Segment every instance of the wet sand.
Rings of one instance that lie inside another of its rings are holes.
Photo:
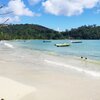
[[[87,65],[88,67],[88,69],[91,70],[91,65],[96,67],[95,71],[97,70],[99,65],[97,64],[89,64],[88,60],[87,62],[82,60],[76,59],[75,61],[73,58],[67,59],[67,58],[55,55],[46,54],[39,52],[31,52],[30,55],[23,54],[27,51],[23,51],[25,52],[20,56],[15,56],[4,54],[0,54],[0,83],[1,81],[0,88],[0,98],[4,98],[6,100],[100,100],[100,79],[99,77],[95,77],[89,74],[85,74],[87,73],[77,71],[63,66],[64,63],[67,67],[67,65],[70,67],[74,66],[83,69],[83,66],[85,69]],[[59,64],[51,63],[46,62],[46,60],[58,63],[60,63],[60,66]],[[16,96],[19,94],[21,94],[20,98]],[[21,89],[18,90],[16,89],[17,87]],[[15,85],[16,87],[16,88],[14,87]],[[22,89],[22,91],[19,90]],[[9,88],[9,92],[8,90]],[[2,94],[3,92],[3,96]],[[13,95],[14,93],[14,97]]]

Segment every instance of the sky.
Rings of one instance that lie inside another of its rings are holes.
[[[7,23],[12,24],[27,24],[25,23],[32,24],[37,24],[53,29],[61,31],[65,31],[67,29],[75,28],[79,27],[83,25],[94,25],[92,24],[100,25],[100,0],[0,0],[0,6],[4,5],[4,7],[0,9],[0,19],[0,23],[3,23],[6,19],[10,19],[7,22]],[[2,15],[1,14],[10,13],[8,12],[12,12],[10,14]]]

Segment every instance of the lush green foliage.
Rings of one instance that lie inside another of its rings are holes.
[[[56,31],[53,30],[39,25],[27,24],[17,24],[15,25],[9,25],[1,27],[0,28],[0,39],[61,39],[61,35]]]
[[[1,27],[0,28],[0,40],[4,39],[8,40],[15,39],[100,39],[100,26],[93,25],[89,26],[80,26],[82,27],[72,29],[68,31],[67,29],[65,32],[58,32],[54,30],[38,25],[30,24],[15,24],[13,25],[9,25]]]
[[[69,38],[70,40],[70,38],[75,39],[100,39],[100,26],[92,25],[88,26],[84,25],[86,26],[82,26],[76,29],[76,28],[69,30],[71,31],[65,30],[67,31],[63,32],[62,33],[65,38]]]

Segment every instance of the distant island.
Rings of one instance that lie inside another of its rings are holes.
[[[66,31],[60,32],[56,31],[52,29],[50,29],[46,27],[40,25],[30,24],[11,24],[9,25],[10,24],[3,26],[0,25],[0,40],[5,40],[20,39],[100,39],[100,26],[92,25],[86,26],[86,25],[76,28],[72,28],[71,30],[67,30],[66,28]]]

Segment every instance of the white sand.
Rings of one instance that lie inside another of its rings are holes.
[[[63,57],[56,56],[50,55],[46,55],[42,53],[34,52],[30,54],[32,55],[26,55],[26,54],[25,50],[24,53],[22,52],[21,56],[17,55],[17,56],[8,55],[7,53],[5,54],[0,54],[0,98],[4,98],[6,100],[100,100],[100,78],[93,77],[93,75],[87,74],[86,75],[86,71],[83,70],[82,72],[76,71],[77,67],[80,68],[88,68],[89,71],[91,67],[91,63],[89,68],[88,66],[88,63],[82,60],[83,61],[75,61],[70,58],[67,59]],[[94,65],[94,69],[99,66]],[[71,64],[74,66],[73,67],[69,65]],[[75,67],[76,65],[76,68],[72,68]]]
[[[91,70],[86,69],[75,66],[70,65],[58,62],[57,60],[57,62],[50,60],[44,60],[45,62],[51,64],[55,65],[59,67],[59,66],[62,67],[60,66],[65,67],[69,69],[74,70],[78,72],[86,74],[100,79],[100,72],[98,72]]]
[[[7,78],[1,77],[0,78],[0,99],[4,98],[2,99],[7,100],[19,100],[26,95],[27,95],[32,92],[35,92],[37,90],[35,88],[30,86],[24,85],[22,84]]]

